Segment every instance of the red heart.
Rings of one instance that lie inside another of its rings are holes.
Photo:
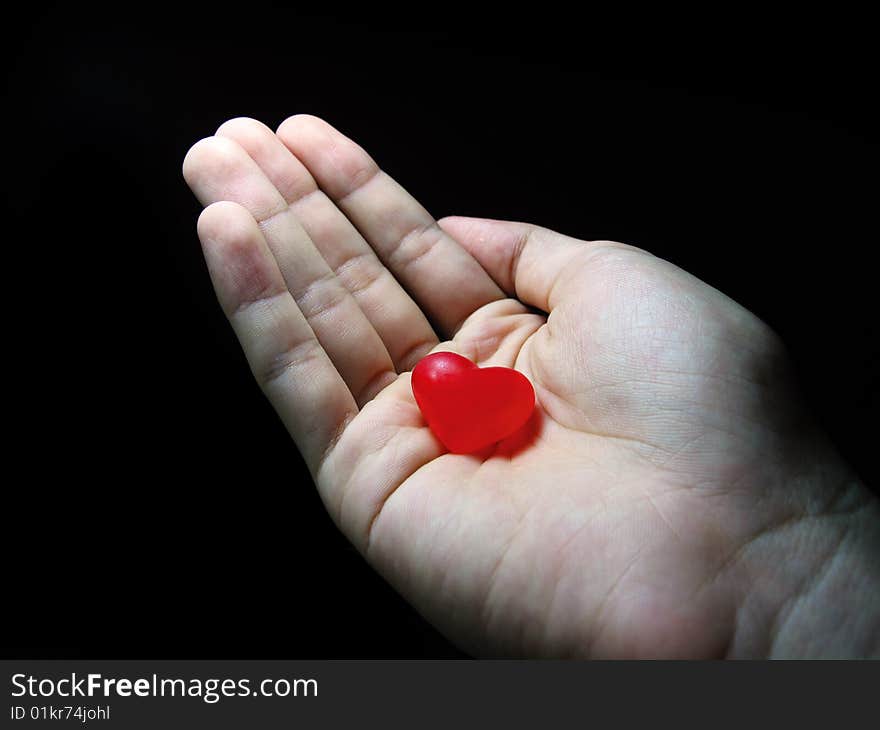
[[[449,352],[438,352],[423,358],[413,370],[411,381],[414,397],[431,430],[451,453],[471,453],[511,435],[530,419],[535,403],[534,389],[528,379],[518,371],[503,367],[479,368],[465,357]]]

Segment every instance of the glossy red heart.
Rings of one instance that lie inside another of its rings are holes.
[[[479,368],[465,357],[450,352],[438,352],[423,358],[414,368],[411,379],[412,390],[419,408],[432,431],[451,453],[472,453],[511,435],[528,421],[534,409],[535,401],[534,389],[528,379],[518,371],[502,367]]]

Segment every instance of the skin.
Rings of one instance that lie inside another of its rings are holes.
[[[375,568],[430,621],[465,650],[481,656],[574,657],[668,657],[877,656],[880,621],[880,507],[812,424],[791,384],[784,347],[768,327],[726,296],[673,265],[633,246],[607,241],[581,241],[528,224],[453,217],[437,222],[358,145],[318,118],[302,115],[289,118],[275,131],[252,119],[232,119],[190,149],[183,164],[184,178],[204,206],[197,228],[214,287],[261,387],[286,425],[337,525]],[[449,455],[428,429],[412,396],[409,371],[425,354],[441,350],[457,351],[479,365],[514,367],[530,378],[538,397],[535,415],[521,432],[474,455]]]

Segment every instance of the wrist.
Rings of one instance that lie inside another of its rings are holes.
[[[741,595],[737,617],[736,636],[730,647],[730,656],[763,656],[769,658],[880,658],[880,501],[854,477],[849,477],[836,490],[824,484],[812,485],[811,495],[828,494],[822,509],[815,512],[801,504],[790,516],[763,533],[746,555],[742,564],[745,589]],[[838,477],[849,469],[822,470],[827,476],[830,470]]]
[[[801,524],[800,534],[794,535],[788,554],[802,553],[810,571],[778,609],[768,633],[770,658],[857,658],[880,657],[880,571],[877,566],[880,550],[880,503],[862,484],[854,483],[836,510]]]

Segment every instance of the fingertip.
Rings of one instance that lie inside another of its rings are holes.
[[[199,166],[199,162],[203,157],[205,153],[205,149],[208,144],[211,137],[205,137],[192,144],[184,157],[182,164],[182,174],[187,183],[192,187],[195,181],[195,173]]]
[[[439,227],[453,239],[469,250],[469,244],[474,237],[470,234],[486,220],[484,219],[462,216],[451,215],[442,218],[437,221]]]
[[[308,169],[328,195],[338,203],[379,175],[380,167],[362,147],[325,121],[312,115],[300,114],[288,118],[278,127],[277,136],[285,145]]]
[[[272,130],[262,122],[253,118],[243,116],[232,118],[222,123],[217,129],[214,136],[236,139],[261,139],[266,133],[273,134]]]
[[[443,230],[473,256],[482,267],[501,289],[511,296],[515,296],[514,268],[523,245],[536,227],[530,224],[489,219],[454,216],[450,216],[438,222]]]
[[[211,241],[236,240],[249,237],[253,233],[256,223],[250,213],[241,205],[232,201],[223,200],[212,203],[203,209],[199,216],[197,223],[197,230],[199,237],[202,241]]]
[[[221,305],[228,316],[238,311],[246,304],[282,293],[286,290],[283,279],[263,239],[258,225],[247,209],[232,201],[219,201],[206,207],[199,217],[197,228],[205,259]]]
[[[208,179],[218,175],[222,166],[241,156],[241,149],[239,145],[227,137],[210,136],[201,139],[191,146],[186,155],[183,162],[183,175],[190,187],[197,188]]]
[[[492,220],[490,219],[477,217],[456,215],[449,215],[439,219],[437,223],[445,227],[446,225],[455,226],[470,222],[487,221]]]
[[[299,113],[290,116],[283,120],[276,130],[276,133],[280,138],[286,134],[292,134],[297,128],[312,127],[322,127],[326,128],[331,126],[326,121],[317,116],[306,113]]]
[[[246,129],[252,128],[261,129],[269,129],[264,123],[254,118],[246,116],[240,116],[236,117],[233,117],[225,121],[217,128],[217,134],[224,130],[243,128]]]
[[[506,221],[494,219],[462,216],[448,216],[441,219],[438,223],[444,231],[469,250],[484,245],[498,246],[505,247],[515,243],[537,228],[534,225],[520,222]]]

